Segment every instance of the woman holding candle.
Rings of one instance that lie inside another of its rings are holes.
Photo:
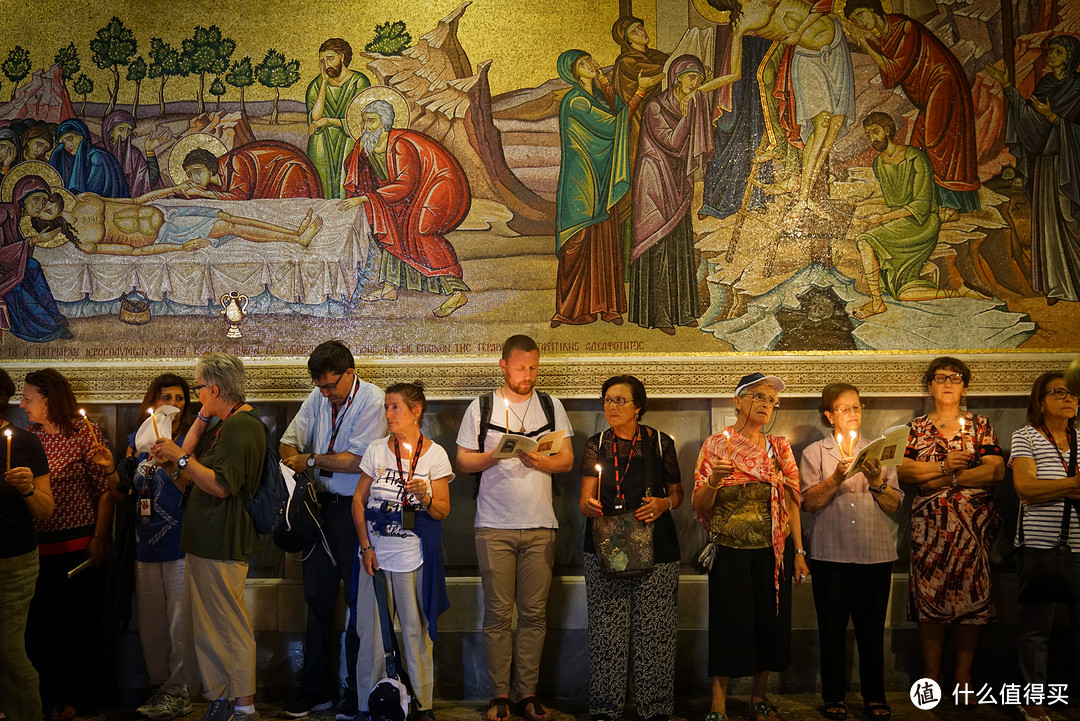
[[[735,390],[734,405],[737,412],[736,424],[706,439],[695,466],[694,508],[718,547],[709,578],[709,673],[712,678],[712,699],[707,721],[726,721],[728,679],[752,675],[751,721],[777,721],[776,710],[765,699],[769,671],[782,671],[790,664],[791,580],[800,585],[809,575],[801,534],[799,471],[787,439],[764,433],[785,384],[778,377],[755,373],[742,377]]]
[[[46,453],[55,508],[50,518],[34,520],[38,535],[40,570],[28,617],[27,646],[31,660],[41,676],[41,695],[54,720],[65,721],[90,703],[102,701],[101,660],[102,603],[105,577],[103,564],[111,535],[114,500],[107,483],[108,471],[97,462],[108,453],[100,428],[77,412],[76,400],[67,379],[54,369],[48,368],[26,374],[21,405],[29,417],[28,431],[38,437]],[[89,559],[89,567],[70,578],[67,573]]]
[[[353,498],[352,513],[360,544],[359,553],[364,569],[370,578],[380,571],[383,578],[374,578],[374,583],[386,583],[388,605],[401,627],[403,663],[420,709],[424,709],[424,718],[432,718],[434,676],[432,652],[437,633],[437,617],[450,606],[446,594],[441,539],[441,522],[450,512],[449,483],[455,478],[445,451],[422,433],[420,425],[427,402],[420,383],[398,383],[386,388],[384,403],[389,435],[370,444],[363,455],[360,466],[362,474]],[[357,630],[360,647],[357,665],[357,687],[369,689],[386,673],[383,641],[373,583],[360,580],[357,596]],[[366,705],[366,694],[361,694],[361,706]]]
[[[885,515],[896,511],[902,500],[895,467],[883,467],[870,461],[849,478],[844,479],[853,460],[870,441],[860,434],[863,406],[856,386],[834,382],[823,389],[819,409],[823,423],[831,429],[829,436],[808,446],[801,456],[800,477],[803,510],[808,512],[806,531],[808,563],[814,579],[813,589],[819,629],[823,708],[823,716],[834,721],[847,719],[845,700],[847,687],[846,633],[849,621],[853,622],[858,647],[860,684],[866,716],[879,721],[892,717],[886,701],[884,679],[884,635],[893,561],[897,560],[895,523]]]
[[[1023,503],[1021,521],[1015,541],[1017,546],[1048,549],[1059,543],[1064,512],[1069,504],[1068,542],[1071,552],[1071,584],[1074,594],[1071,609],[1073,620],[1074,647],[1080,648],[1080,632],[1074,621],[1080,617],[1080,524],[1080,474],[1076,471],[1080,462],[1075,423],[1078,402],[1077,396],[1067,389],[1063,372],[1047,372],[1038,377],[1033,385],[1027,407],[1027,424],[1012,435],[1010,463],[1017,493]],[[1048,661],[1050,636],[1057,607],[1056,603],[1021,603],[1018,621],[1018,658],[1023,684],[1046,684],[1048,680]],[[1024,721],[1050,718],[1040,703],[1021,707]]]
[[[970,379],[970,370],[959,358],[939,357],[930,362],[922,380],[936,407],[933,412],[912,420],[907,450],[899,474],[900,480],[918,486],[911,510],[911,560],[908,603],[908,619],[916,621],[924,666],[923,675],[942,684],[942,648],[947,627],[954,624],[956,652],[953,681],[962,687],[971,684],[971,669],[981,626],[989,622],[995,612],[991,593],[988,549],[999,520],[991,502],[990,487],[1004,477],[1004,460],[993,429],[986,417],[963,411],[961,407]]]
[[[139,460],[129,498],[134,505],[135,529],[135,593],[138,612],[139,636],[150,681],[156,690],[151,697],[137,712],[153,721],[167,721],[190,712],[192,708],[183,669],[180,619],[185,560],[180,544],[182,513],[182,493],[164,469],[156,465],[149,457],[149,443],[144,439],[142,448],[136,448],[137,430],[129,435],[127,455]],[[194,418],[189,402],[190,392],[187,381],[175,374],[167,373],[154,378],[140,406],[139,420],[145,424],[146,415],[150,415],[155,440],[161,435],[155,413],[164,406],[171,406],[179,410],[171,419],[171,439],[181,447]]]
[[[605,417],[611,428],[587,440],[581,465],[582,483],[579,507],[587,519],[584,546],[584,561],[589,625],[590,711],[591,719],[609,721],[623,716],[629,651],[633,649],[632,670],[638,717],[646,721],[666,721],[672,713],[680,548],[671,512],[681,504],[684,495],[674,442],[670,436],[639,423],[646,411],[647,397],[643,383],[632,375],[610,377],[603,385],[601,395]],[[633,578],[612,578],[605,574],[593,542],[593,518],[632,512],[638,521],[653,525],[653,569]]]
[[[181,603],[182,660],[188,680],[197,680],[204,697],[211,702],[204,721],[259,721],[253,702],[256,685],[256,649],[253,625],[245,603],[248,561],[258,548],[259,540],[253,520],[244,507],[243,499],[256,493],[263,476],[268,432],[256,410],[245,399],[245,375],[243,363],[232,355],[216,352],[203,355],[195,365],[196,390],[201,407],[181,447],[170,438],[158,438],[149,453],[187,494],[180,534],[180,550],[185,553],[184,585]],[[211,432],[206,430],[211,418],[221,419]]]
[[[26,651],[26,637],[27,616],[39,570],[39,560],[34,520],[48,520],[54,509],[47,458],[39,438],[1,419],[5,473],[0,486],[0,700],[7,717],[13,721],[42,721],[42,712],[38,673],[31,664]]]

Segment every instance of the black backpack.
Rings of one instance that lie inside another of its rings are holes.
[[[256,530],[260,534],[272,534],[282,526],[290,496],[280,466],[280,458],[269,430],[259,417],[253,412],[249,412],[253,417],[257,418],[264,429],[266,440],[266,450],[263,469],[258,488],[253,495],[244,491],[240,493],[245,508],[253,520]]]
[[[484,453],[484,447],[489,427],[509,434],[510,430],[491,423],[493,408],[493,394],[485,393],[478,398],[480,419],[478,438],[478,450]],[[523,434],[529,437],[535,436],[555,429],[555,420],[554,405],[550,395],[540,391],[535,391],[546,419],[546,425],[532,432]],[[474,474],[475,484],[473,498],[477,498],[483,471]],[[556,496],[559,490],[555,486]]]

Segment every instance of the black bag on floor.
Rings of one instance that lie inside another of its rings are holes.
[[[378,610],[386,664],[386,676],[375,683],[368,696],[368,710],[371,721],[405,721],[412,716],[415,709],[407,675],[401,665],[397,642],[389,609],[387,594],[387,580],[382,570],[376,570],[372,579]]]

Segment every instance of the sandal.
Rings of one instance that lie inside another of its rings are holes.
[[[492,698],[489,703],[488,710],[496,707],[496,719],[509,719],[509,698],[505,696]],[[487,716],[490,720],[490,715]]]
[[[719,712],[709,712],[706,716],[705,721],[728,721],[727,716]]]
[[[533,695],[522,698],[518,705],[518,713],[528,721],[548,721],[551,717],[551,713],[544,707],[536,696]]]
[[[823,707],[822,715],[826,718],[832,721],[845,721],[848,715],[844,701],[835,701],[833,702],[826,702]]]
[[[781,721],[776,708],[764,700],[750,704],[749,721],[777,721]]]
[[[888,721],[891,717],[891,707],[885,703],[867,703],[864,708],[865,715],[872,721]]]

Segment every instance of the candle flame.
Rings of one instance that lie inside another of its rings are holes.
[[[602,468],[600,464],[597,464],[595,467],[595,471],[596,469],[598,473],[602,472]]]
[[[728,430],[726,428],[723,432],[723,434],[726,438],[730,438],[730,434]]]
[[[504,397],[503,399],[504,405],[508,410],[509,404],[509,403],[508,399]]]
[[[147,411],[149,415],[153,416],[154,414],[154,409],[150,408],[148,408]]]
[[[80,408],[78,412],[82,417],[86,418],[86,414],[85,410]]]
[[[959,420],[959,424],[961,431],[963,431],[965,427],[965,418],[961,417],[957,420]]]
[[[411,445],[407,443],[403,443],[402,445],[406,450],[407,452],[411,454],[412,449]]]
[[[857,431],[853,430],[849,430],[849,436],[852,441],[856,439],[858,435]]]
[[[836,437],[836,439],[839,446],[842,442],[842,435],[838,433]]]
[[[12,432],[9,428],[4,431],[4,434],[9,440],[12,436]]]

